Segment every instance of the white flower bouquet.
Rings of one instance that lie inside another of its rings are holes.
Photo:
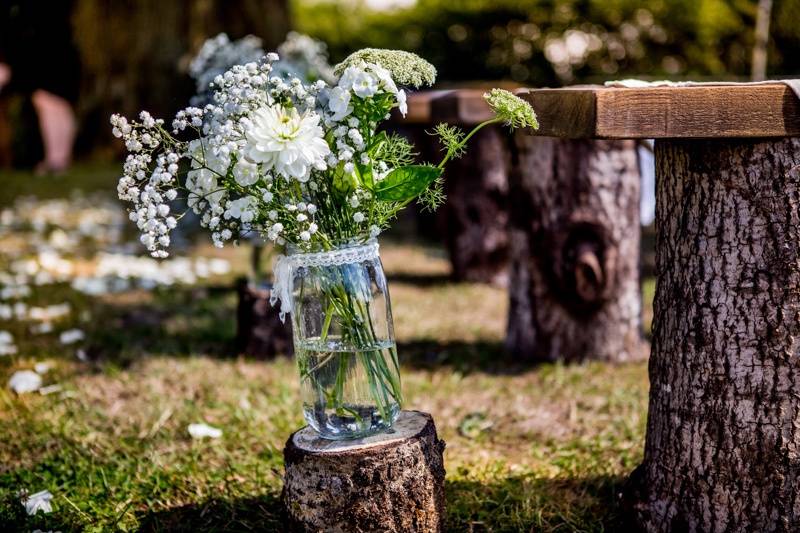
[[[433,66],[416,55],[400,51],[367,49],[354,53],[334,69],[339,80],[332,87],[322,80],[310,83],[273,72],[277,54],[269,54],[261,61],[238,65],[213,79],[214,101],[203,108],[189,107],[177,114],[171,131],[144,111],[136,122],[114,115],[111,119],[114,135],[123,139],[129,152],[118,188],[120,199],[131,203],[130,216],[142,232],[141,241],[154,257],[166,257],[171,233],[185,214],[172,211],[180,197],[210,233],[214,244],[220,247],[253,231],[291,252],[278,261],[273,298],[281,298],[281,316],[293,311],[295,346],[303,380],[308,383],[306,418],[325,436],[339,438],[362,435],[390,425],[400,408],[399,376],[386,288],[374,240],[400,211],[414,200],[433,210],[443,201],[442,176],[446,161],[461,154],[472,134],[490,123],[505,123],[512,127],[538,127],[531,106],[507,91],[493,89],[485,98],[497,115],[467,133],[443,123],[434,129],[446,150],[439,164],[415,164],[412,144],[402,137],[382,131],[379,126],[395,107],[404,115],[407,109],[405,88],[433,84],[436,72]],[[347,393],[359,388],[346,383],[356,375],[366,384],[359,401],[348,401]],[[385,303],[376,303],[378,293],[387,297]]]

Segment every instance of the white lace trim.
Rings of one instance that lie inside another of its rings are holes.
[[[284,322],[286,314],[291,313],[292,303],[291,297],[294,271],[302,267],[316,267],[341,265],[366,261],[375,259],[379,257],[379,244],[374,241],[367,244],[350,248],[342,248],[324,252],[307,253],[288,255],[279,255],[273,268],[273,286],[270,297],[270,303],[274,306],[277,300],[281,300],[280,311],[280,319]]]

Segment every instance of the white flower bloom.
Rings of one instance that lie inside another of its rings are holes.
[[[359,223],[363,222],[365,218],[364,214],[360,212],[356,212],[353,216],[353,220],[357,223]]]
[[[369,69],[377,76],[385,90],[390,93],[397,93],[398,91],[397,87],[391,75],[390,71],[376,64],[369,64]]]
[[[223,433],[221,429],[210,426],[204,423],[195,423],[188,426],[188,431],[192,438],[196,439],[209,438],[215,439],[221,437]]]
[[[407,96],[404,90],[397,91],[396,97],[398,108],[403,117],[405,117],[407,113],[408,109],[407,100]]]
[[[253,220],[255,216],[255,205],[254,198],[248,196],[229,202],[227,205],[228,207],[225,213],[228,218],[232,218],[239,219],[243,222],[247,223]]]
[[[309,241],[311,237],[311,233],[308,231],[302,231],[299,235],[301,240],[304,241]]]
[[[370,237],[374,238],[378,236],[381,232],[380,228],[376,225],[372,225],[371,227],[370,225],[369,231]]]
[[[335,121],[339,121],[348,116],[353,110],[353,106],[350,105],[351,95],[350,91],[337,86],[330,91],[328,105],[333,114],[331,118]]]
[[[53,495],[48,490],[44,490],[23,498],[22,502],[28,515],[35,515],[40,511],[44,513],[48,513],[52,512],[51,500],[53,499]]]
[[[365,98],[373,96],[377,93],[379,88],[377,80],[371,73],[364,71],[359,71],[356,75],[353,81],[353,91],[358,97]]]
[[[33,371],[29,370],[22,370],[14,373],[9,380],[8,385],[15,393],[20,394],[37,391],[42,385],[42,379],[40,375]]]
[[[234,167],[233,174],[235,180],[241,187],[248,187],[256,183],[259,179],[258,172],[258,166],[243,159],[240,159]]]
[[[254,112],[251,123],[246,132],[247,144],[245,152],[251,161],[265,164],[269,168],[284,176],[294,178],[301,182],[308,181],[312,168],[325,168],[325,159],[331,151],[324,137],[324,133],[319,123],[321,118],[314,112],[309,110],[300,115],[296,108],[287,109],[276,105],[261,107]]]

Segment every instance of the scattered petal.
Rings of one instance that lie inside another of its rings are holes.
[[[37,373],[30,370],[22,370],[14,373],[9,380],[8,386],[18,394],[37,391],[42,385],[42,378]]]
[[[23,498],[22,502],[28,515],[34,515],[41,511],[45,513],[50,513],[52,510],[51,500],[53,499],[53,495],[47,490],[45,490]]]
[[[51,363],[47,362],[40,362],[35,364],[34,369],[36,373],[42,375],[48,372],[52,366]]]
[[[197,423],[188,425],[188,431],[193,439],[211,438],[215,439],[221,437],[223,433],[221,429],[215,428],[204,423]]]
[[[59,339],[62,344],[72,344],[80,341],[84,339],[85,335],[83,331],[78,329],[71,329],[65,331],[61,333]]]

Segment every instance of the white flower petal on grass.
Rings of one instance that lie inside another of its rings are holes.
[[[44,513],[48,513],[52,512],[51,500],[53,499],[53,495],[48,490],[44,490],[24,498],[23,498],[22,502],[28,515],[35,515],[40,511]]]
[[[37,391],[42,386],[42,379],[40,375],[33,371],[29,370],[22,370],[14,373],[9,380],[8,386],[18,394]]]
[[[0,331],[0,356],[9,355],[13,355],[17,353],[17,348],[13,342],[13,336],[9,332],[5,331]]]
[[[188,432],[194,439],[211,438],[215,439],[221,437],[223,433],[221,429],[215,428],[204,423],[196,423],[188,425]]]
[[[59,337],[60,342],[65,345],[72,344],[84,340],[85,336],[84,331],[77,329],[71,329],[62,332]]]

